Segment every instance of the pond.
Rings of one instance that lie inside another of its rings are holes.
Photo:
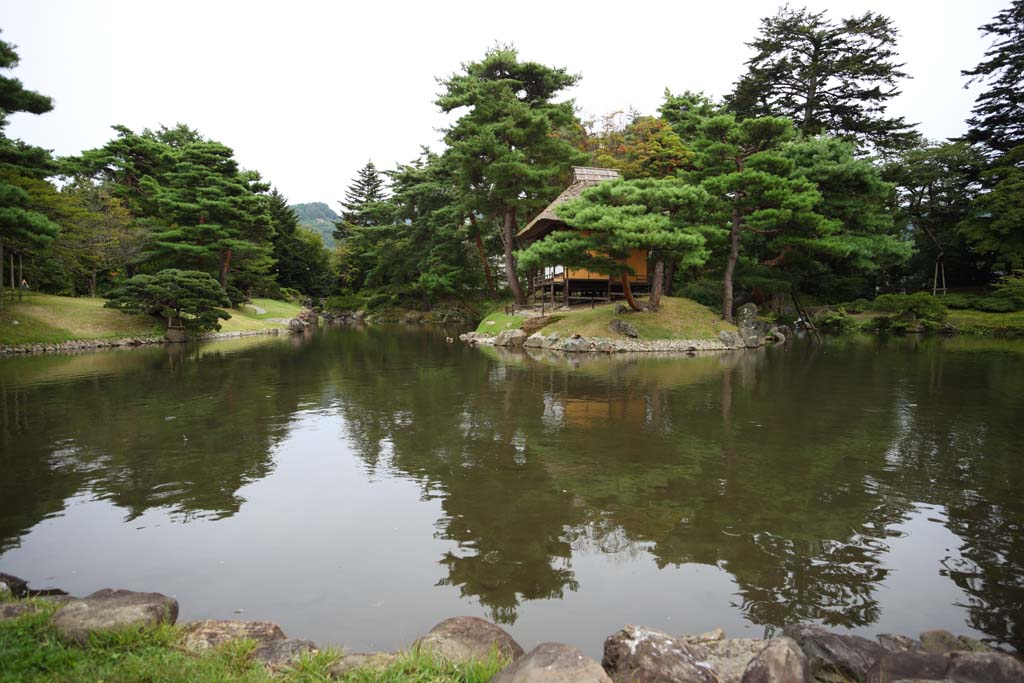
[[[731,637],[762,636],[798,620],[868,635],[945,628],[1013,648],[1024,647],[1024,342],[959,339],[861,339],[698,357],[577,357],[511,352],[446,343],[444,330],[383,326],[332,329],[311,335],[0,360],[0,570],[81,595],[105,587],[160,591],[179,598],[182,617],[276,620],[289,634],[357,651],[401,648],[445,617],[469,613],[501,623],[525,648],[553,639],[599,656],[603,639],[628,622],[683,634],[723,627]]]

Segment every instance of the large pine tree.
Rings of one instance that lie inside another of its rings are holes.
[[[898,81],[906,76],[897,60],[896,43],[898,32],[889,18],[873,12],[835,22],[823,11],[818,13],[783,6],[775,16],[762,19],[761,33],[749,44],[757,53],[747,61],[748,70],[739,80],[726,102],[740,117],[779,116],[791,118],[805,136],[829,133],[846,137],[883,152],[904,147],[915,142],[916,136],[902,117],[885,117],[886,104],[899,93]]]
[[[436,102],[443,112],[466,110],[445,132],[446,160],[454,171],[455,184],[464,190],[460,195],[464,216],[498,225],[503,242],[506,280],[516,303],[525,303],[525,294],[519,281],[515,256],[515,236],[521,219],[528,219],[548,203],[568,176],[570,165],[585,162],[587,156],[553,132],[576,123],[572,101],[553,103],[554,96],[578,82],[578,77],[561,68],[551,68],[535,62],[520,62],[515,48],[499,46],[488,51],[481,61],[464,64],[462,71],[442,81],[444,90]]]
[[[54,108],[50,98],[25,88],[18,79],[0,75],[0,307],[2,307],[3,265],[5,246],[8,260],[8,280],[13,291],[15,287],[14,255],[48,244],[59,232],[59,226],[48,219],[32,202],[26,187],[52,173],[54,169],[49,151],[6,137],[5,130],[11,114],[19,112],[42,114]],[[20,60],[14,46],[4,41],[0,41],[0,69],[13,69]]]
[[[967,140],[981,145],[992,154],[1005,154],[1015,147],[1024,143],[1024,0],[1014,0],[1008,8],[998,13],[992,21],[979,27],[982,34],[993,38],[994,42],[986,52],[983,61],[974,68],[963,72],[971,81],[984,83],[989,87],[977,97],[968,126]]]

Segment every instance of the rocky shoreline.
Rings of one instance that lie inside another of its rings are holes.
[[[706,634],[674,636],[654,629],[629,624],[604,640],[602,660],[599,664],[574,647],[558,643],[542,643],[528,653],[501,627],[476,617],[461,616],[445,619],[411,644],[410,650],[430,651],[436,656],[459,664],[499,656],[508,664],[491,679],[492,683],[844,683],[855,681],[878,683],[937,681],[961,683],[1007,683],[1024,681],[1024,664],[1013,655],[993,650],[979,641],[940,630],[923,632],[918,639],[892,634],[880,634],[876,640],[834,633],[818,625],[796,624],[785,627],[780,635],[767,639],[743,638],[728,639],[720,628]],[[104,589],[83,598],[70,597],[58,590],[32,591],[24,580],[0,572],[0,592],[17,599],[0,603],[0,621],[15,619],[42,609],[31,598],[60,603],[50,622],[68,642],[87,643],[92,632],[177,623],[178,601],[161,594]],[[302,655],[320,650],[312,641],[287,637],[278,625],[263,621],[198,620],[182,625],[181,648],[194,655],[242,638],[256,642],[250,657],[274,670],[287,666]],[[401,652],[341,653],[327,671],[332,678],[344,678],[355,670],[385,670],[401,660]]]
[[[691,353],[713,351],[731,351],[757,348],[770,344],[783,344],[794,336],[793,330],[787,326],[769,325],[757,318],[758,309],[755,304],[749,303],[739,308],[737,316],[737,332],[721,331],[717,339],[687,339],[641,340],[635,327],[623,318],[612,318],[607,325],[612,337],[584,337],[578,334],[562,337],[557,331],[545,336],[539,331],[530,334],[524,329],[511,329],[492,334],[481,332],[471,332],[460,335],[459,340],[474,345],[488,345],[500,347],[536,348],[567,353],[639,353],[674,352]]]

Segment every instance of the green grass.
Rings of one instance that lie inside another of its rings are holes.
[[[544,327],[542,333],[547,334],[558,332],[561,337],[577,334],[586,337],[598,337],[611,338],[617,336],[607,328],[609,320],[617,317],[633,325],[637,330],[641,340],[687,339],[695,340],[716,338],[721,330],[736,331],[735,326],[722,320],[717,312],[689,299],[673,297],[664,297],[659,311],[616,314],[614,304],[604,304],[593,309],[585,308],[564,313],[561,319]]]
[[[82,683],[100,681],[107,683],[205,683],[211,681],[228,681],[244,683],[308,683],[329,681],[328,668],[343,656],[340,652],[326,649],[300,658],[290,666],[273,674],[249,656],[257,645],[251,641],[239,640],[197,655],[188,654],[180,648],[180,627],[162,626],[92,635],[85,646],[63,640],[49,622],[57,605],[36,600],[43,611],[8,621],[0,621],[0,683]],[[489,659],[467,664],[454,664],[415,650],[406,653],[391,667],[378,671],[352,671],[340,680],[352,683],[484,683],[507,664],[494,653]]]
[[[485,316],[478,326],[476,331],[482,333],[495,334],[507,329],[518,329],[522,324],[524,319],[520,316],[508,315],[502,310],[497,310],[492,312]]]
[[[950,310],[947,319],[960,333],[1000,336],[1024,336],[1024,311],[1008,313],[996,313],[968,310]]]
[[[104,307],[105,299],[81,297],[77,298],[31,293],[22,302],[5,299],[3,312],[0,316],[0,344],[9,345],[41,343],[45,344],[87,339],[109,339],[139,336],[161,336],[166,329],[162,322],[148,316],[128,314]],[[265,309],[266,313],[258,314],[251,308],[228,311],[232,318],[222,322],[222,332],[241,332],[287,327],[276,319],[291,319],[300,311],[301,307],[290,303],[266,299],[254,299],[253,303]]]
[[[103,307],[104,299],[83,297],[77,298],[31,293],[22,302],[5,300],[3,312],[0,316],[0,344],[58,343],[78,339],[105,339],[132,336],[147,336],[163,333],[163,327],[159,322],[146,316],[132,315]]]

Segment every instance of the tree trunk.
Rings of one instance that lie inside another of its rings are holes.
[[[96,294],[97,284],[96,286],[97,279],[97,275],[94,269],[90,274],[89,289],[90,287],[90,297],[95,298]]]
[[[14,254],[12,250],[9,254],[10,285],[12,297],[12,301],[14,300],[15,290],[15,275],[14,258]]]
[[[663,259],[657,259],[655,262],[652,286],[648,306],[652,310],[658,310],[664,290],[665,270]]]
[[[664,281],[664,296],[673,296],[673,286],[677,263],[676,259],[670,259],[667,265]]]
[[[474,216],[470,214],[469,218],[475,233],[474,237],[476,246],[483,266],[489,294],[493,298],[497,298],[497,292],[489,263],[487,259],[481,235]]]
[[[526,301],[516,270],[516,261],[513,253],[515,217],[516,210],[514,206],[505,209],[503,230],[504,238],[504,250],[506,273],[509,288],[517,305],[525,305]]]
[[[227,290],[227,279],[231,264],[232,254],[232,249],[228,248],[226,252],[224,258],[221,273],[220,283],[222,288],[226,293]]]
[[[24,280],[23,263],[23,255],[19,252],[18,259],[18,268],[19,272],[18,277],[18,283],[19,287],[18,292],[18,298],[20,302],[22,299],[23,293],[23,289],[21,284]]]
[[[741,227],[738,209],[734,209],[732,215],[732,224],[730,236],[730,250],[723,280],[723,309],[722,316],[725,321],[732,323],[733,319],[732,309],[733,305],[733,277],[738,257]]]
[[[4,310],[3,309],[3,246],[3,242],[0,238],[0,311]]]
[[[622,283],[624,297],[631,308],[636,311],[642,311],[645,309],[634,299],[630,286],[628,274],[624,273],[621,276],[621,285]]]

